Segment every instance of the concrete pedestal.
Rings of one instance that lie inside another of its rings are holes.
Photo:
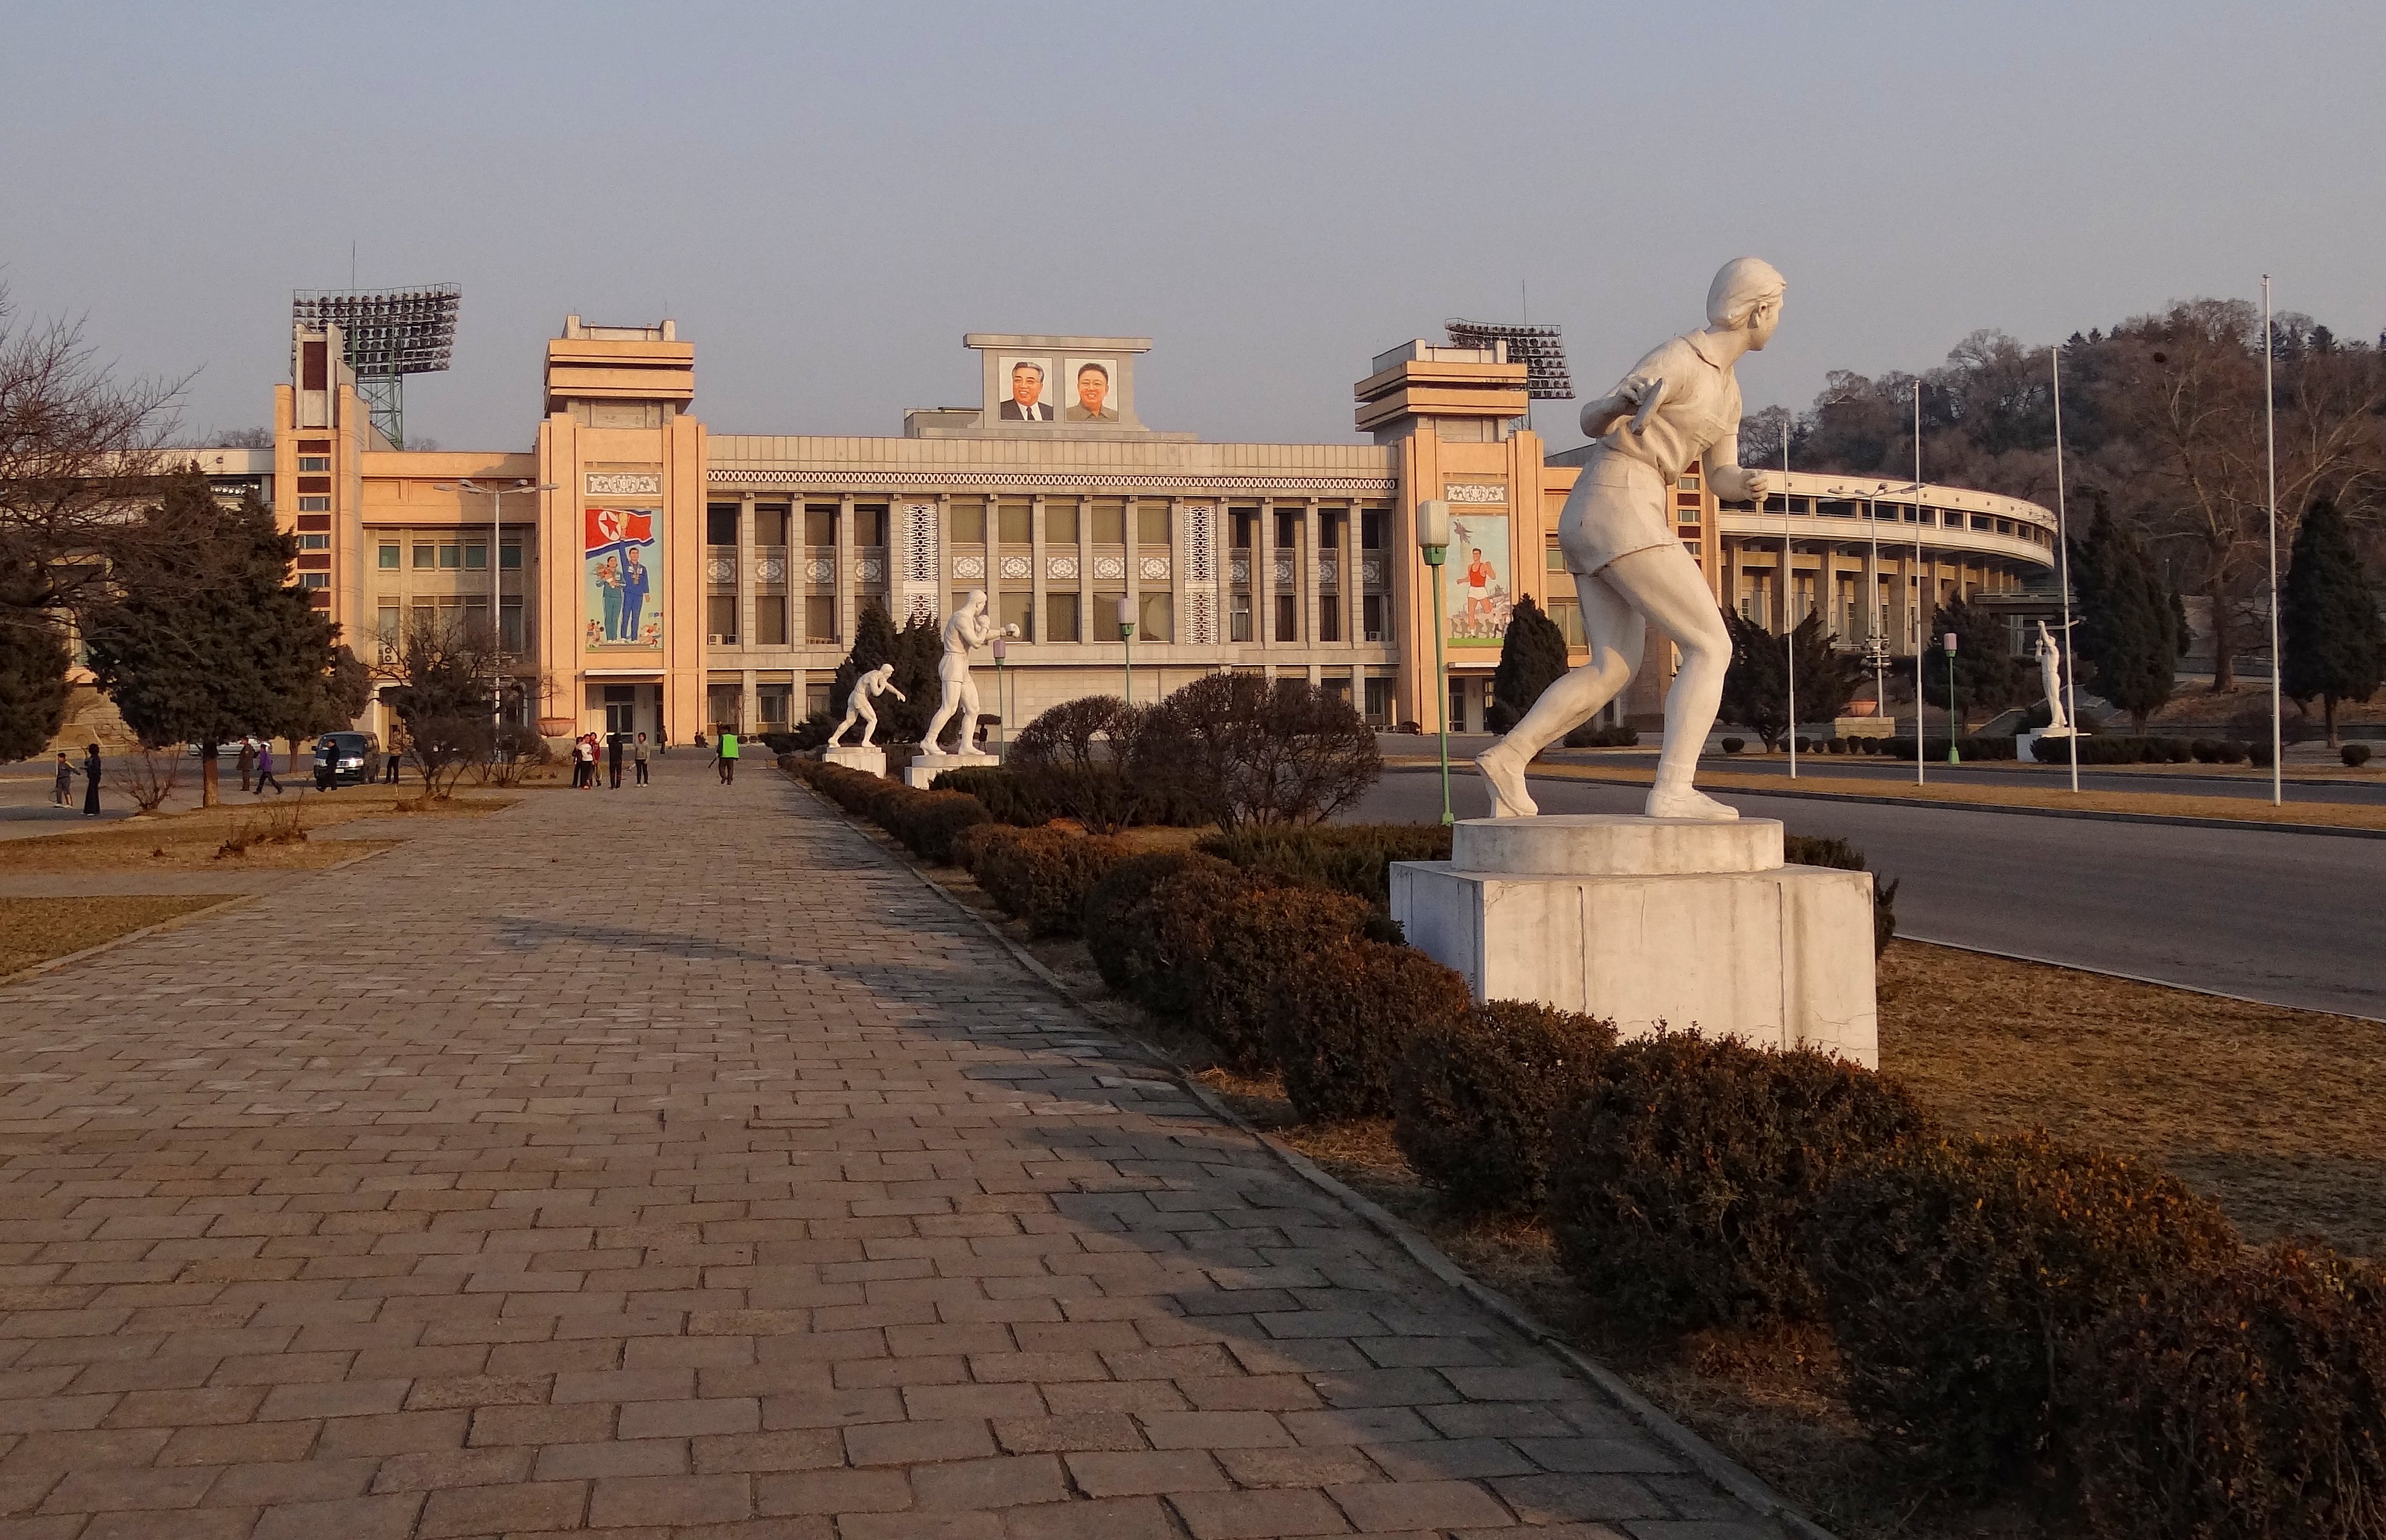
[[[2016,758],[2022,764],[2036,763],[2035,745],[2041,740],[2052,741],[2060,748],[2072,734],[2067,731],[2031,730],[2016,734]]]
[[[822,757],[825,763],[863,771],[884,779],[886,772],[886,760],[885,749],[877,746],[842,745],[823,748]]]
[[[1812,1046],[1874,1067],[1878,1064],[1870,874],[1783,864],[1782,825],[1764,819],[1717,822],[1614,815],[1568,815],[1459,822],[1450,862],[1395,862],[1390,876],[1392,911],[1412,944],[1464,976],[1476,999],[1525,999],[1613,1019],[1624,1037],[1650,1035],[1662,1023],[1773,1047]]]
[[[921,789],[928,789],[936,774],[952,770],[997,766],[999,761],[995,755],[976,751],[950,754],[930,751],[920,753],[904,771],[905,784]]]

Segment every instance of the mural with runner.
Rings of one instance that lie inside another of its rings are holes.
[[[630,647],[660,648],[663,633],[664,613],[659,509],[589,506],[584,509],[584,575],[586,649],[593,651]]]
[[[1451,543],[1444,567],[1449,645],[1454,647],[1501,645],[1512,612],[1513,591],[1509,518],[1506,514],[1452,510]]]

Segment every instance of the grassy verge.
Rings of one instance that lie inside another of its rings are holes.
[[[139,929],[228,901],[225,895],[192,895],[68,896],[30,898],[0,897],[0,978],[52,958],[68,956]]]
[[[1904,782],[1802,773],[1794,787],[1779,776],[1736,772],[1702,764],[1699,777],[1702,788],[1732,792],[1840,795],[1943,805],[2143,814],[2260,823],[2295,823],[2329,827],[2386,830],[2386,806],[2318,802],[2290,802],[2279,808],[2257,799],[2179,793],[2084,791],[2077,795],[2058,787],[1930,783],[1918,787]],[[1533,767],[1534,777],[1645,786],[1651,783],[1651,770],[1541,762]]]
[[[323,842],[291,835],[309,835],[362,819],[392,816],[441,818],[479,816],[513,805],[511,797],[459,795],[444,802],[394,795],[391,788],[358,786],[324,793],[293,791],[284,797],[260,800],[245,796],[211,808],[113,823],[73,833],[9,842],[6,859],[12,873],[143,870],[312,870],[334,864],[390,843],[353,839]]]

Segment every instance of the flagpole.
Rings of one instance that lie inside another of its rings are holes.
[[[2277,488],[2275,436],[2275,398],[2272,377],[2275,344],[2272,319],[2270,274],[2263,275],[2265,329],[2263,337],[2266,419],[2266,452],[2267,488],[2269,611],[2269,634],[2272,669],[2271,758],[2273,805],[2282,805],[2282,662],[2279,627]]]
[[[2069,752],[2070,791],[2079,792],[2078,742],[2079,725],[2076,695],[2077,663],[2067,561],[2067,526],[2058,344],[2049,348],[2053,382],[2058,527],[2058,569],[2062,603],[2064,648],[2073,650],[2062,651],[2066,713],[2070,731]]]

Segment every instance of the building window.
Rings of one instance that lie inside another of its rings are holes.
[[[867,547],[884,547],[886,543],[888,507],[885,505],[856,505],[854,510],[856,527],[853,540],[857,545]]]
[[[458,545],[444,544],[437,547],[438,567],[443,570],[459,570],[462,564],[462,548]]]
[[[1362,640],[1370,643],[1383,643],[1391,641],[1387,596],[1382,595],[1364,595],[1362,600]]]
[[[501,545],[499,557],[501,570],[519,570],[522,564],[522,547],[518,542],[509,542]]]
[[[1097,545],[1122,545],[1125,543],[1125,522],[1124,503],[1116,499],[1097,499],[1090,502],[1092,542]]]
[[[468,544],[463,546],[463,566],[464,570],[486,570],[487,553],[485,544]]]
[[[328,534],[317,533],[304,533],[297,536],[298,548],[303,551],[321,551],[328,550],[330,546],[330,538]]]
[[[707,639],[711,645],[734,646],[739,645],[736,598],[735,595],[713,595],[707,597]]]
[[[1166,502],[1146,502],[1137,505],[1137,540],[1141,546],[1164,546],[1170,545],[1170,507]]]
[[[323,495],[301,495],[298,500],[298,507],[300,512],[329,512],[332,506],[331,497]]]
[[[506,597],[501,602],[499,637],[501,650],[519,656],[526,651],[523,603],[519,597]]]
[[[1086,620],[1089,640],[1105,643],[1121,639],[1117,623],[1118,607],[1124,595],[1113,593],[1096,593],[1091,599],[1091,607]]]
[[[377,556],[378,567],[383,570],[397,570],[401,564],[399,545],[392,541],[379,544]]]
[[[383,647],[394,648],[398,639],[400,625],[400,607],[395,602],[383,601],[377,606],[376,634]]]
[[[330,585],[330,576],[328,572],[311,571],[299,574],[300,587],[307,589],[328,589]]]
[[[948,507],[948,538],[955,545],[982,545],[985,542],[986,527],[985,507],[977,498],[954,499]]]
[[[1570,650],[1587,648],[1587,640],[1583,628],[1578,598],[1551,595],[1546,613],[1562,632]]]
[[[1361,542],[1363,549],[1378,550],[1384,548],[1386,525],[1388,515],[1379,511],[1367,511],[1361,515]]]
[[[1081,641],[1080,595],[1074,593],[1049,593],[1046,596],[1046,623],[1045,640],[1054,643],[1075,643]]]
[[[1079,507],[1074,501],[1065,499],[1047,500],[1045,510],[1046,540],[1048,546],[1074,546],[1079,543]]]
[[[998,540],[1001,545],[1024,545],[1032,543],[1032,504],[1025,501],[1007,501],[1000,505],[998,510]]]
[[[1294,595],[1283,593],[1275,595],[1275,620],[1274,640],[1279,643],[1298,642],[1298,601]]]
[[[1320,689],[1323,694],[1346,705],[1350,704],[1351,697],[1351,681],[1347,675],[1337,676],[1325,676],[1320,682]]]
[[[806,641],[832,643],[836,641],[836,601],[834,595],[811,595],[805,597]]]
[[[758,684],[756,692],[757,707],[760,728],[765,732],[785,731],[787,725],[792,686],[785,683]]]
[[[1258,511],[1252,508],[1236,508],[1231,511],[1232,533],[1232,546],[1236,549],[1250,549],[1253,546]]]
[[[1686,539],[1682,543],[1688,554],[1695,559],[1702,556],[1702,541],[1698,539]]]
[[[737,543],[737,532],[740,506],[736,504],[710,504],[707,509],[707,541],[709,545],[735,546]]]
[[[808,682],[805,686],[805,705],[807,719],[814,717],[827,717],[832,715],[833,682]]]
[[[1563,572],[1565,569],[1563,552],[1556,541],[1552,539],[1547,543],[1545,550],[1545,570],[1551,572]]]
[[[1302,516],[1295,510],[1279,508],[1275,512],[1275,547],[1282,549],[1290,549],[1298,546]]]
[[[412,566],[417,570],[428,570],[436,568],[436,547],[429,544],[416,544],[413,547]]]
[[[1019,628],[1017,640],[1033,643],[1036,638],[1034,610],[1034,594],[1027,591],[1006,591],[999,594],[998,620],[1003,626],[1015,625]]]
[[[758,595],[754,598],[755,644],[763,646],[784,646],[788,644],[786,597],[780,595]]]
[[[296,468],[299,472],[329,472],[332,469],[331,456],[327,455],[302,455],[297,457]]]
[[[1371,725],[1391,726],[1391,707],[1394,681],[1388,678],[1368,678],[1363,682],[1363,717]]]
[[[1250,643],[1253,639],[1252,596],[1248,593],[1238,592],[1232,595],[1229,618],[1229,641],[1236,643]]]
[[[1341,641],[1341,600],[1338,594],[1327,593],[1320,595],[1318,640],[1326,643],[1336,643]]]
[[[1169,591],[1162,590],[1140,594],[1137,639],[1154,643],[1168,643],[1173,641],[1173,595]]]

